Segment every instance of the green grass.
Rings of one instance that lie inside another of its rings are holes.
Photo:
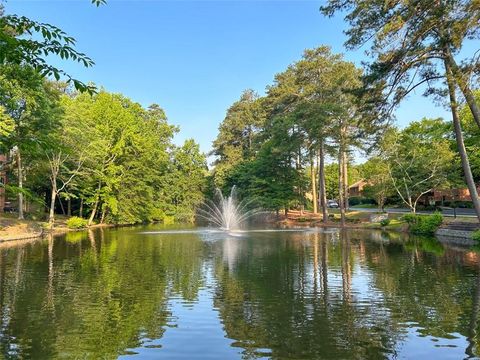
[[[370,228],[375,229],[375,228],[379,229],[381,228],[387,230],[400,230],[404,227],[405,223],[405,222],[397,218],[390,218],[390,220],[389,225],[385,226],[382,226],[379,222],[371,223],[365,223],[364,226],[366,228]]]

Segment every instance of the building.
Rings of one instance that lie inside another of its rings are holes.
[[[362,180],[360,180],[350,186],[349,187],[349,197],[362,197],[363,195],[363,191],[364,187],[368,184],[363,178]]]
[[[425,205],[442,205],[446,202],[450,202],[454,201],[461,202],[471,202],[470,192],[469,192],[468,188],[455,188],[451,189],[435,189],[431,191],[426,194],[422,195],[420,202]],[[363,179],[349,186],[349,197],[362,197],[364,196],[363,192],[366,185],[368,185],[367,181]],[[480,186],[477,186],[477,190],[480,194]]]
[[[452,189],[436,189],[424,195],[423,199],[423,203],[432,205],[434,204],[438,204],[442,205],[446,202],[460,201],[461,202],[472,202],[468,188],[454,188]],[[477,191],[480,192],[480,186],[477,186]]]

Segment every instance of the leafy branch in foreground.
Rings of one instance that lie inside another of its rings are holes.
[[[62,69],[52,65],[47,62],[47,57],[54,54],[64,60],[70,59],[79,63],[86,67],[90,67],[94,65],[93,60],[83,53],[75,49],[76,41],[73,37],[69,36],[61,29],[53,25],[35,21],[24,16],[14,15],[4,15],[3,5],[0,3],[0,65],[23,65],[27,64],[31,66],[44,77],[48,77],[52,76],[58,81],[62,76],[79,91],[93,93],[96,88],[72,77]],[[91,3],[99,6],[106,3],[106,0],[91,0]]]

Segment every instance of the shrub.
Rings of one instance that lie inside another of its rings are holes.
[[[163,224],[167,225],[171,225],[175,224],[175,217],[173,216],[165,215],[163,218]]]
[[[71,229],[81,229],[86,228],[88,224],[88,220],[78,217],[74,216],[74,217],[69,218],[66,223],[68,228]]]
[[[410,225],[411,224],[415,223],[418,216],[418,215],[410,213],[402,216],[401,219]]]
[[[382,220],[381,219],[380,224],[382,227],[387,226],[390,224],[390,219],[387,218]]]
[[[480,242],[480,230],[475,230],[477,231],[474,231],[472,235],[472,239],[475,241]]]
[[[439,213],[435,213],[431,215],[425,215],[407,214],[402,217],[402,219],[409,224],[409,231],[415,234],[420,234],[433,235],[438,228],[443,222],[443,216]]]

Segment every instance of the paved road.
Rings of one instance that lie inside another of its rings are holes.
[[[456,211],[457,216],[468,217],[476,217],[474,209],[457,208]],[[407,213],[411,211],[405,208],[385,208],[385,211],[389,213]],[[363,212],[376,212],[379,210],[375,208],[353,208],[349,209]],[[453,217],[454,215],[453,209],[445,209],[441,211],[443,216]],[[418,214],[430,214],[434,213],[434,211],[417,211]]]

